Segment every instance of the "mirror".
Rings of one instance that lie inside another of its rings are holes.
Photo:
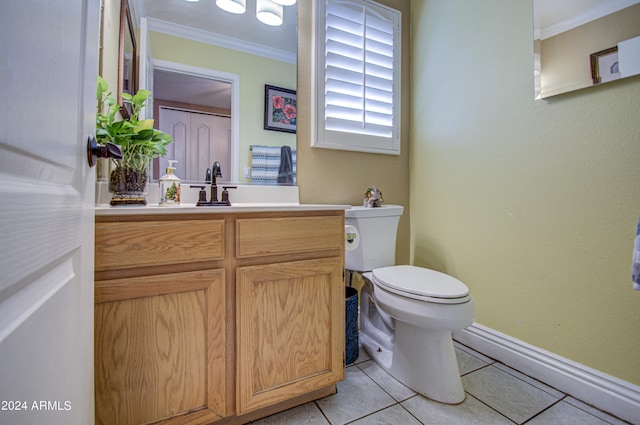
[[[534,18],[534,59],[535,95],[536,99],[547,97],[640,74],[640,0],[533,0]]]
[[[202,112],[232,119],[230,141],[236,139],[237,146],[231,146],[231,153],[208,153],[206,157],[196,152],[200,141],[186,147],[193,153],[186,155],[184,149],[180,155],[185,159],[177,164],[177,175],[184,180],[203,180],[212,158],[222,163],[226,160],[217,158],[228,154],[232,165],[222,167],[223,181],[244,184],[257,182],[248,177],[252,172],[252,146],[256,145],[274,148],[284,146],[296,147],[296,135],[264,129],[264,85],[270,85],[296,90],[297,20],[297,6],[284,6],[283,25],[276,27],[267,26],[256,19],[256,0],[247,0],[245,14],[237,15],[223,11],[212,1],[156,0],[128,0],[137,19],[146,18],[153,66],[165,72],[145,85],[153,91],[155,112],[159,110],[156,99],[161,100],[164,108],[182,109],[174,104],[187,105],[186,111],[198,114]],[[213,87],[206,97],[202,88],[195,102],[195,94],[185,98],[187,87],[184,82],[167,90],[161,85],[170,80],[166,71],[171,71],[174,77],[194,77],[192,84]],[[235,90],[221,89],[215,74],[231,75],[237,80],[239,111],[234,116],[235,106],[229,107],[229,93]],[[217,92],[226,93],[227,100],[216,99]],[[144,50],[144,36],[140,34],[140,51]],[[212,104],[226,105],[211,112]],[[154,112],[154,118],[163,126],[162,119]],[[158,163],[159,175],[164,174],[163,166]]]

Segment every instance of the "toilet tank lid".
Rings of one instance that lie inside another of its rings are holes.
[[[349,209],[345,209],[345,218],[364,218],[373,217],[396,216],[401,216],[405,207],[398,205],[383,205],[380,207],[370,208],[362,206],[353,206]]]
[[[407,265],[401,265],[374,269],[372,273],[374,280],[386,286],[405,293],[426,297],[452,299],[467,297],[469,294],[469,289],[464,283],[453,277],[446,274],[425,268]]]

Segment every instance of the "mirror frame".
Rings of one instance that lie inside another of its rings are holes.
[[[118,61],[118,87],[117,100],[120,107],[120,111],[124,119],[128,119],[132,112],[129,105],[124,103],[120,95],[122,93],[135,94],[137,90],[138,81],[137,68],[137,47],[134,28],[128,3],[128,0],[121,0],[119,38]],[[130,66],[125,69],[125,42],[127,38],[133,47]],[[128,88],[125,89],[125,81],[129,81]]]

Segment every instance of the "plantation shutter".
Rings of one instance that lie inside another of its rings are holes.
[[[334,148],[399,154],[399,67],[400,63],[399,12],[367,0],[323,0],[325,7],[324,14],[319,16],[325,16],[324,35],[321,39],[324,45],[319,47],[318,53],[324,66],[320,68],[318,86],[318,141]]]

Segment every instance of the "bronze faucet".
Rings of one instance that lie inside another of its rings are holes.
[[[218,200],[218,188],[216,178],[222,176],[220,163],[217,161],[213,163],[211,170],[207,169],[206,178],[206,182],[209,183],[209,176],[211,176],[210,182],[211,184],[211,200],[207,201],[206,191],[204,190],[205,186],[197,185],[191,185],[192,188],[200,188],[199,199],[195,206],[230,206],[231,204],[228,197],[228,189],[234,189],[238,186],[223,186],[222,200]]]

